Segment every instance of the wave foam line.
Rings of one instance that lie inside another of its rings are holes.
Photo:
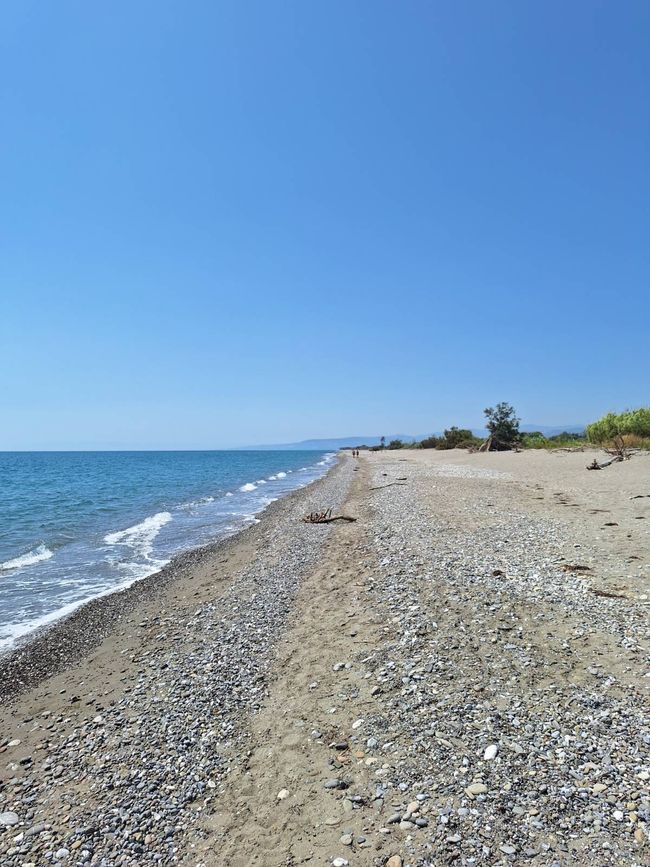
[[[53,556],[53,552],[42,543],[34,550],[13,559],[0,563],[0,570],[7,570],[24,568],[49,559]]]
[[[127,545],[135,549],[144,556],[148,556],[151,552],[153,542],[163,526],[173,519],[169,512],[161,512],[147,518],[140,523],[126,529],[109,534],[104,537],[104,542],[109,545],[120,544]]]

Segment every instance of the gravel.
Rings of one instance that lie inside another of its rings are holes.
[[[362,736],[373,752],[378,786],[363,796],[384,803],[386,812],[376,822],[399,830],[405,864],[410,867],[446,864],[475,865],[533,861],[540,865],[647,865],[650,818],[650,711],[637,685],[648,670],[647,648],[650,635],[647,606],[595,596],[580,577],[562,570],[562,553],[570,543],[565,526],[517,511],[506,474],[464,466],[409,465],[408,485],[392,485],[385,461],[375,466],[369,486],[388,485],[369,494],[371,524],[368,541],[360,549],[370,591],[367,601],[383,634],[377,648],[353,661],[375,686],[376,713],[365,717]],[[621,665],[613,672],[599,645],[611,640]],[[408,803],[420,801],[419,816]]]

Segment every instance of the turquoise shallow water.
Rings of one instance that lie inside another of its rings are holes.
[[[162,568],[174,554],[233,534],[256,520],[255,516],[273,500],[322,476],[335,459],[334,455],[310,451],[211,451],[207,452],[78,452],[0,453],[0,650],[10,648],[17,638],[73,610],[88,599],[119,589]]]

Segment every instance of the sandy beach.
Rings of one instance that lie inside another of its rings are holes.
[[[271,505],[255,526],[224,543],[184,555],[158,575],[83,608],[6,661],[1,676],[0,862],[9,865],[121,864],[256,865],[340,864],[354,867],[456,864],[643,865],[650,859],[650,456],[640,455],[601,471],[586,472],[591,452],[469,454],[463,451],[396,450],[345,457],[325,478]],[[309,510],[330,507],[358,519],[353,523],[311,526],[299,520]]]

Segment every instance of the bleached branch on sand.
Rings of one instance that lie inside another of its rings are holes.
[[[321,512],[312,512],[301,519],[303,522],[313,524],[326,524],[338,521],[352,522],[356,522],[357,518],[344,515],[332,515],[332,508]]]

